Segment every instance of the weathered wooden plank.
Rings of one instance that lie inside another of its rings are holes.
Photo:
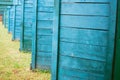
[[[53,20],[53,13],[42,12],[38,12],[38,20]]]
[[[41,28],[39,29],[38,30],[37,36],[38,34],[38,36],[43,35],[52,35],[52,29],[50,28],[46,29],[48,28]]]
[[[11,6],[10,11],[10,28],[9,32],[12,33],[13,33],[14,22],[15,18],[14,17],[15,11],[14,10],[14,6]]]
[[[54,6],[54,1],[52,0],[38,0],[38,5],[45,6]]]
[[[63,68],[64,67],[72,69],[75,69],[76,71],[76,69],[81,71],[90,72],[96,74],[94,73],[99,74],[104,74],[105,72],[105,66],[104,68],[105,64],[104,62],[100,62],[98,61],[92,60],[81,58],[74,57],[68,56],[64,56],[62,55],[58,58],[60,58],[59,61],[60,59],[59,66],[59,67]]]
[[[75,43],[86,44],[94,45],[103,46],[107,46],[107,42],[108,42],[107,38],[108,34],[107,35],[108,31],[93,30],[87,29],[83,29],[69,28],[61,27],[60,36],[60,40],[62,41],[66,41]]]
[[[20,49],[24,51],[31,51],[32,49],[32,38],[31,40],[32,36],[32,32],[33,20],[34,9],[33,0],[24,0],[23,3],[23,20],[24,18],[23,22],[22,26],[23,25],[22,29],[23,33],[21,35],[21,40],[22,38],[21,45]]]
[[[65,42],[60,42],[60,47],[61,45],[60,50],[60,54],[63,55],[69,56],[73,57],[71,56],[75,57],[84,58],[92,60],[96,60],[105,62],[106,60],[105,61],[106,55],[106,51],[107,53],[106,48],[107,47],[97,46],[89,45],[73,43]]]
[[[113,55],[114,43],[115,31],[116,13],[116,2],[118,1],[104,0],[56,0],[55,5],[55,10],[53,36],[53,53],[52,57],[54,61],[53,60],[52,70],[53,68],[52,75],[52,80],[88,80],[86,79],[95,80],[111,80],[112,68]],[[80,72],[84,72],[84,76],[82,73]],[[105,10],[101,9],[104,7]],[[101,12],[98,11],[102,10],[101,11]]]
[[[51,55],[48,54],[49,53],[51,54],[52,52],[52,36],[53,30],[52,32],[53,22],[53,13],[54,1],[52,0],[37,0],[36,15],[37,13],[36,22],[36,28],[35,32],[36,31],[34,36],[36,36],[36,41],[33,42],[38,44],[34,44],[36,47],[37,45],[36,50],[35,52],[34,50],[34,59],[36,59],[35,63],[32,64],[34,64],[34,68],[43,69],[43,70],[46,69],[50,69],[51,63]],[[43,55],[39,58],[38,53],[39,55]],[[34,47],[33,50],[35,49]],[[50,59],[47,58],[49,57]]]
[[[61,14],[67,14],[74,15],[78,15],[83,16],[81,15],[86,16],[88,16],[86,15],[91,16],[109,16],[109,4],[94,4],[90,3],[92,4],[88,4],[80,3],[81,4],[73,3],[75,4],[70,5],[72,4],[62,4],[61,7]]]
[[[94,2],[99,2],[97,3],[104,2],[108,2],[109,4],[109,0],[61,0],[61,2],[85,2],[85,3],[89,2],[93,3]]]
[[[37,8],[38,4],[37,5],[37,0],[33,1],[34,6],[33,4],[33,12],[34,10],[33,17],[33,24],[32,31],[33,29],[32,39],[33,37],[32,42],[32,60],[31,67],[32,69],[36,69],[36,61],[37,57],[36,59],[37,52],[36,54],[37,48],[37,44],[36,39],[37,41],[37,35],[36,37],[37,32],[36,27],[37,29],[37,10],[36,12]]]
[[[38,45],[37,46],[37,51],[39,52],[40,51],[47,52],[51,52],[52,51],[51,48],[52,50],[51,45],[40,44]]]
[[[50,45],[52,45],[52,36],[39,36],[41,37],[37,37],[37,42],[38,40],[39,44]]]
[[[104,76],[100,74],[97,74],[96,72],[96,74],[84,71],[76,70],[78,69],[74,70],[76,69],[65,68],[61,68],[60,67],[59,72],[61,75],[58,76],[60,80],[73,80],[71,79],[78,80],[90,80],[88,79],[95,80],[104,80]],[[77,74],[74,74],[75,73]]]
[[[54,21],[48,21],[50,20],[44,21],[40,20],[41,21],[38,21],[37,25],[39,26],[36,28],[52,28],[53,22]]]
[[[62,26],[69,27],[84,28],[100,29],[104,30],[108,30],[109,26],[109,18],[108,17],[104,17],[92,16],[77,16],[65,15],[61,15],[60,25]]]
[[[20,4],[16,6],[15,7],[15,20],[14,33],[12,41],[13,40],[20,40],[20,36],[22,24],[22,5]],[[22,1],[23,0],[21,0],[21,1]]]

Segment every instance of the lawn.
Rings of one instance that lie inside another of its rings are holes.
[[[0,23],[0,80],[50,80],[50,75],[51,77],[50,73],[41,71],[38,71],[38,70],[34,72],[30,70],[31,55],[32,54],[28,53],[19,52],[19,41],[12,41],[11,38],[12,40],[12,36],[10,33],[9,35],[7,29],[5,29],[2,25],[2,23]]]

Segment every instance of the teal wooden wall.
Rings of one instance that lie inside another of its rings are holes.
[[[54,4],[54,0],[36,0],[34,3],[35,9],[34,9],[35,11],[33,12],[37,12],[34,15],[33,23],[34,21],[33,30],[33,34],[32,51],[33,49],[32,54],[32,69],[43,69],[43,70],[45,69],[50,70],[51,66],[51,62],[52,50],[52,35],[53,31],[52,33],[53,25],[53,18]]]
[[[31,68],[34,69],[51,70],[52,72],[52,80],[113,80],[120,80],[120,71],[119,67],[120,67],[119,61],[120,55],[119,56],[120,50],[120,43],[119,39],[120,35],[119,25],[119,11],[120,5],[118,0],[56,0],[18,0],[13,6],[13,3],[9,3],[0,2],[0,5],[10,5],[13,7],[9,9],[1,9],[0,7],[0,11],[4,11],[3,21],[6,28],[8,28],[8,32],[12,32],[13,37],[12,40],[20,40],[20,50],[25,51],[32,51],[32,55]],[[117,13],[117,29],[116,26],[116,11]],[[117,7],[117,2],[118,1],[118,10]],[[116,29],[116,33],[115,35],[115,31]]]
[[[35,0],[23,0],[23,4],[22,2],[23,6],[23,21],[21,33],[20,49],[22,51],[31,51],[32,49],[32,33],[33,19],[33,12],[34,14],[33,10],[34,12],[33,8],[33,4],[34,6],[33,1]]]
[[[13,25],[15,25],[13,29],[13,35],[12,40],[20,40],[20,34],[22,26],[22,0],[20,0],[19,4],[17,5],[15,5],[15,24]]]
[[[10,11],[10,15],[9,20],[10,18],[9,24],[10,22],[9,29],[9,33],[13,33],[13,29],[15,24],[15,6],[11,6]]]
[[[13,5],[17,5],[19,0],[0,0],[0,5],[8,5],[6,6]]]
[[[9,30],[9,9],[7,7],[5,10],[5,28],[8,28]]]
[[[55,18],[53,32],[53,45],[52,64],[52,80],[111,80],[112,78],[112,68],[114,49],[115,29],[116,25],[116,6],[117,0],[111,1],[113,0],[55,0]]]

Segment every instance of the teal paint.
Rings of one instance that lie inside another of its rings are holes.
[[[0,0],[0,5],[10,6],[11,5],[17,5],[19,0]]]
[[[32,69],[39,69],[46,70],[50,70],[51,66],[51,62],[52,50],[52,35],[53,21],[53,17],[54,5],[54,1],[52,0],[35,0],[34,3],[34,10],[35,14],[34,12],[35,15],[33,21],[34,22],[33,25],[33,34],[32,49],[32,65],[31,63]]]
[[[14,22],[15,23],[14,26],[13,31],[12,40],[20,40],[20,36],[22,25],[22,21],[23,23],[22,18],[22,0],[20,0],[19,3],[19,4],[14,6],[15,8],[14,7],[15,12],[14,19],[15,17]]]
[[[20,49],[22,51],[31,51],[32,47],[32,33],[33,19],[33,12],[34,14],[33,10],[34,12],[33,7],[33,1],[35,0],[24,0],[23,3],[23,21],[22,28],[21,37],[21,41],[20,46],[21,44]]]
[[[79,0],[55,0],[55,13],[54,18],[53,37],[53,41],[52,68],[52,80],[101,80],[111,80],[112,78],[112,67],[114,50],[114,46],[116,18],[116,2],[118,1],[104,0],[85,0],[87,1]]]
[[[5,13],[5,28],[9,28],[9,9],[6,8]]]
[[[10,26],[10,10],[11,6],[9,6],[8,5],[7,10],[8,22],[8,33],[10,33],[10,29],[11,31]]]
[[[37,7],[38,3],[37,5],[38,1],[36,0],[34,2],[33,8],[34,10],[33,18],[34,16],[33,20],[33,24],[34,23],[32,27],[33,32],[32,37],[32,54],[31,65],[31,69],[36,69],[36,58],[37,54],[36,56],[37,46],[37,41],[36,43],[37,39],[36,33],[37,29]]]
[[[14,6],[11,6],[9,14],[10,14],[9,20],[10,18],[9,23],[10,21],[9,29],[9,33],[12,33],[13,35],[13,30],[14,26],[15,22],[14,24],[15,20],[14,22],[15,18],[14,16],[15,14]]]

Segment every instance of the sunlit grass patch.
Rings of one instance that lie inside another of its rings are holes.
[[[19,49],[19,41],[12,41],[11,38],[12,40],[12,36],[10,33],[9,35],[6,28],[5,30],[1,24],[0,22],[0,80],[50,80],[50,72],[46,72],[37,70],[35,72],[30,70],[31,54],[32,53],[28,53],[20,52]]]

